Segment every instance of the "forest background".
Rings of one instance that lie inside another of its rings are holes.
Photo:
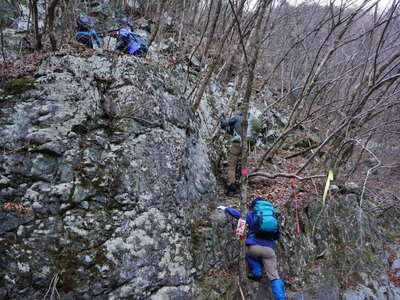
[[[145,20],[149,29],[148,44],[159,51],[163,40],[173,40],[173,45],[163,52],[158,51],[147,59],[169,68],[183,63],[197,66],[197,84],[187,100],[195,113],[201,103],[202,97],[212,78],[216,78],[224,84],[233,86],[239,93],[227,101],[226,113],[230,115],[238,99],[243,99],[245,116],[252,101],[264,101],[265,108],[288,111],[288,117],[273,142],[263,149],[258,161],[252,165],[250,174],[273,178],[286,177],[309,178],[321,176],[327,169],[332,169],[338,182],[357,182],[367,192],[373,194],[387,207],[399,210],[398,184],[400,177],[399,145],[400,113],[399,86],[400,80],[399,1],[395,0],[384,4],[379,1],[341,1],[292,3],[285,1],[208,0],[202,1],[178,0],[147,1],[31,0],[27,1],[5,0],[0,3],[1,62],[1,83],[3,88],[16,79],[29,78],[45,56],[59,50],[72,43],[76,17],[82,11],[96,18],[100,36],[105,39],[113,29],[113,13],[121,8],[132,20]],[[301,151],[290,155],[289,160],[301,155],[306,158],[288,170],[278,170],[274,173],[258,172],[265,163],[282,156],[288,145],[296,143],[301,138],[307,142]],[[28,14],[28,22],[16,31],[21,38],[12,43],[6,29],[16,26],[15,21],[23,13]],[[305,140],[298,131],[305,127],[311,131]],[[242,155],[242,167],[247,168],[247,149]],[[246,189],[242,189],[242,198],[247,198]]]

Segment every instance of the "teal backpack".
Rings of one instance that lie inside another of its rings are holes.
[[[275,210],[273,204],[270,202],[260,198],[256,200],[253,207],[252,206],[254,225],[253,229],[254,235],[258,238],[262,238],[270,240],[271,239],[275,240],[279,231],[279,226],[278,221],[276,217]]]

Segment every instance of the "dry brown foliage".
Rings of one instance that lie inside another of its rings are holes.
[[[278,178],[268,184],[249,186],[249,202],[256,197],[262,197],[269,200],[279,206],[289,204],[293,200],[293,196],[290,181],[288,178]],[[289,159],[284,159],[297,151],[280,150],[275,156],[274,165],[279,167],[278,169],[273,171],[265,169],[266,172],[275,173],[294,173],[306,160],[303,156],[299,156]],[[296,193],[300,206],[305,206],[315,199],[315,195],[322,194],[325,179],[321,178],[322,179],[315,179],[312,181],[307,181],[303,183],[303,187],[295,192]],[[257,152],[254,158],[249,159],[249,165],[250,169],[255,167],[258,158]],[[300,186],[298,182],[297,187]]]
[[[94,55],[95,51],[94,49],[87,48],[87,47],[80,43],[73,40],[72,40],[62,45],[61,49],[58,52],[58,54],[65,55],[70,55],[82,57],[90,57],[90,56]]]
[[[207,274],[208,276],[213,277],[229,277],[233,275],[234,274],[230,274],[230,272],[228,270],[224,269],[211,269]]]
[[[7,211],[8,212],[13,212],[22,213],[33,210],[31,208],[27,208],[22,205],[22,204],[11,202],[5,202],[3,206],[3,210]]]
[[[343,279],[340,281],[340,285],[342,289],[354,289],[358,287],[359,286],[359,282],[358,282],[354,279],[353,274],[347,273],[342,273],[337,275],[337,277]]]
[[[394,269],[389,271],[388,274],[390,280],[396,287],[400,287],[400,268],[396,268]]]
[[[17,79],[25,76],[34,75],[37,71],[42,61],[52,53],[49,52],[33,52],[35,53],[28,54],[21,56],[16,59],[11,59],[4,61],[2,73],[0,73],[0,83],[6,82],[10,80]],[[90,49],[79,43],[75,41],[68,41],[63,44],[61,48],[55,55],[69,55],[81,57],[88,57],[93,56],[96,50]]]
[[[14,60],[8,60],[4,63],[3,67],[3,71],[0,75],[0,83],[5,82],[9,80],[20,78],[29,75],[31,75],[37,71],[40,64],[44,58],[48,56],[48,53],[35,52],[35,53],[25,55],[18,58]]]

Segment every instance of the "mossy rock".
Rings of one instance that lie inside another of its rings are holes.
[[[398,233],[391,231],[387,231],[386,233],[386,237],[392,242],[393,242],[397,241],[400,237],[400,235]]]
[[[357,283],[362,284],[364,283],[364,280],[361,274],[362,273],[357,272],[353,272],[351,275],[352,279],[356,281]]]
[[[197,292],[196,299],[202,300],[211,299],[218,299],[227,300],[234,299],[234,295],[236,290],[237,284],[235,278],[230,275],[226,274],[223,270],[214,269],[214,275],[210,276],[206,276],[199,280],[197,284],[199,288]],[[227,291],[222,293],[221,291]]]
[[[251,121],[252,123],[252,134],[255,136],[257,136],[260,132],[262,128],[262,122],[258,119],[253,118]]]
[[[3,91],[4,94],[9,95],[14,95],[21,94],[28,90],[33,88],[34,86],[34,81],[33,77],[29,76],[24,76],[24,77],[12,80],[9,81],[1,85],[0,87]]]
[[[299,148],[306,148],[315,146],[319,144],[318,138],[314,137],[310,135],[296,135],[289,137],[282,148],[285,150],[293,150]]]

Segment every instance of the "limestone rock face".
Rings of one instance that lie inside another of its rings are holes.
[[[58,280],[57,289],[66,299],[190,299],[195,293],[195,276],[203,271],[195,266],[204,264],[194,261],[192,231],[214,200],[215,179],[211,169],[212,150],[205,139],[216,125],[217,118],[211,118],[209,112],[203,113],[201,119],[190,113],[183,92],[184,75],[162,70],[128,56],[111,58],[96,55],[86,58],[59,55],[47,58],[35,76],[34,88],[20,95],[4,95],[1,102],[0,131],[1,210],[0,215],[0,294],[11,299],[42,299],[52,279]],[[218,109],[220,96],[213,100],[213,110]],[[210,111],[207,100],[202,106]]]

